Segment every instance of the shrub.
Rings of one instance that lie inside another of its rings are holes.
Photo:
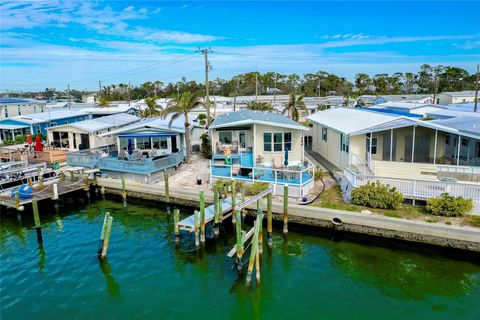
[[[326,172],[321,169],[320,166],[317,165],[315,169],[314,178],[314,180],[320,180],[325,176]]]
[[[366,206],[373,208],[390,209],[396,209],[400,207],[403,201],[403,195],[394,188],[390,188],[388,185],[384,185],[379,182],[373,183],[369,181],[366,185],[357,188],[352,191],[352,203],[354,204]]]
[[[443,193],[440,197],[434,197],[427,200],[426,211],[434,215],[447,216],[460,216],[465,214],[469,212],[473,209],[473,199],[466,199],[462,197],[458,197],[452,196],[447,193]]]
[[[213,185],[217,185],[219,191],[227,192],[227,190],[229,190],[233,180],[229,179],[218,179],[213,183],[212,188],[212,192],[213,190]],[[237,192],[239,192],[244,185],[244,182],[240,181],[235,181],[235,187]]]
[[[269,185],[268,183],[264,182],[255,182],[252,184],[245,184],[244,187],[244,192],[245,196],[253,196],[258,194],[267,189],[268,189]]]
[[[203,157],[207,158],[211,158],[212,154],[212,147],[211,143],[210,138],[207,132],[204,132],[200,137],[202,141],[201,143],[201,147],[200,152]]]

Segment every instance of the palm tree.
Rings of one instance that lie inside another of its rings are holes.
[[[184,117],[185,136],[186,146],[186,161],[189,162],[190,160],[191,147],[190,134],[190,124],[188,118],[188,113],[192,112],[196,107],[200,105],[205,105],[202,101],[201,96],[197,93],[192,93],[188,91],[187,91],[175,96],[167,105],[162,113],[164,117],[171,115],[169,126],[171,126],[175,120],[183,115]]]
[[[106,97],[102,96],[101,95],[98,99],[98,103],[99,107],[103,107],[102,108],[106,107],[110,107],[109,102],[109,101]]]
[[[252,101],[247,104],[247,109],[251,110],[260,111],[270,112],[274,109],[273,108],[270,103],[264,102],[262,102]]]
[[[156,101],[156,97],[148,97],[144,100],[147,107],[147,108],[141,112],[143,118],[150,118],[162,115],[163,109],[161,106],[157,105]]]
[[[303,98],[304,100],[304,94],[296,96],[293,92],[290,96],[290,98],[289,102],[284,104],[284,107],[283,114],[288,113],[288,115],[292,120],[297,121],[298,121],[299,117],[299,110],[306,110],[305,104]]]

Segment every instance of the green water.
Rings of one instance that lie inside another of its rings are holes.
[[[431,249],[415,249],[413,245],[394,245],[392,241],[364,239],[333,233],[318,229],[308,229],[292,226],[287,240],[283,238],[278,227],[274,231],[274,244],[271,253],[265,248],[262,258],[262,282],[260,286],[246,287],[244,276],[239,277],[226,253],[234,244],[232,230],[218,241],[209,240],[204,250],[195,251],[193,237],[185,236],[176,249],[172,231],[172,216],[167,214],[163,204],[130,200],[126,212],[118,199],[100,200],[89,204],[80,196],[67,202],[56,213],[51,202],[42,205],[44,249],[38,247],[31,212],[25,211],[20,223],[14,215],[2,214],[0,239],[1,301],[1,319],[178,319],[450,319],[480,319],[480,264],[472,258],[453,253],[438,253]],[[103,216],[102,209],[108,210],[114,218],[107,263],[99,263],[96,252]],[[191,214],[192,208],[182,208],[183,215]]]

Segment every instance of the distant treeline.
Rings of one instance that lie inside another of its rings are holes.
[[[301,75],[295,74],[282,74],[274,72],[261,73],[256,71],[237,75],[228,80],[218,78],[209,81],[210,95],[232,96],[239,95],[254,95],[257,89],[259,94],[273,94],[274,90],[278,94],[288,94],[293,92],[310,96],[324,96],[328,95],[357,96],[365,94],[377,95],[396,94],[433,93],[437,88],[437,92],[452,91],[475,90],[476,74],[469,74],[465,69],[448,66],[432,66],[424,64],[417,73],[399,72],[392,74],[377,74],[372,77],[364,73],[357,73],[353,82],[349,81],[345,78],[323,71]],[[104,99],[112,101],[128,100],[130,90],[130,99],[136,100],[148,97],[170,97],[175,94],[187,91],[194,92],[205,90],[204,82],[200,83],[183,78],[181,82],[165,83],[161,81],[147,82],[130,88],[125,83],[113,84],[102,87],[101,95]],[[39,97],[52,98],[55,94],[66,95],[63,93],[48,92],[30,92],[13,94],[9,96]],[[83,95],[89,93],[72,89],[71,94],[75,100],[80,100]]]

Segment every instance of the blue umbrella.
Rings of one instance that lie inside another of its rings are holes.
[[[133,154],[133,143],[132,139],[128,139],[128,154],[131,155]]]
[[[288,166],[288,147],[286,147],[285,150],[285,156],[284,165],[287,166]]]

